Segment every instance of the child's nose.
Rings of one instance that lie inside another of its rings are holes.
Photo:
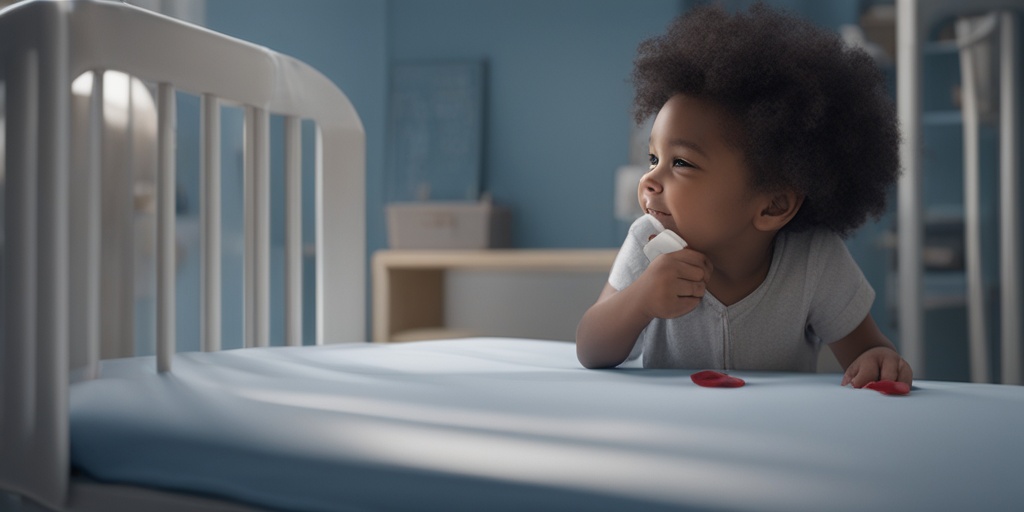
[[[652,170],[643,176],[640,182],[640,189],[641,193],[658,194],[662,192],[663,188],[662,184],[654,177],[656,170]]]

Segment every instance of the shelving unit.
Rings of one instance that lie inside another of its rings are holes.
[[[1019,85],[1017,19],[1022,6],[1019,1],[979,0],[968,3],[954,0],[897,0],[897,101],[904,141],[900,152],[903,171],[898,193],[898,275],[900,348],[919,377],[931,377],[925,363],[925,313],[929,306],[949,306],[953,287],[963,287],[962,299],[967,310],[972,381],[990,381],[987,331],[992,304],[999,302],[1001,378],[1003,383],[1024,383],[1021,371],[1021,240],[1019,197]],[[984,185],[978,172],[979,132],[971,82],[961,82],[965,62],[970,64],[972,56],[963,56],[957,41],[929,41],[929,33],[938,23],[959,16],[972,16],[998,11],[999,85],[1000,114],[994,131],[999,133],[999,183],[995,187],[1000,198],[998,245],[1000,268],[995,278],[988,278],[982,270],[982,231],[994,223],[984,222],[980,189]],[[938,210],[951,211],[958,209],[964,229],[965,271],[936,274],[924,271],[925,221]],[[935,169],[923,169],[930,140],[952,164],[964,186],[951,188],[959,193],[959,197],[946,197],[925,186],[949,181],[953,176],[934,177]],[[958,84],[963,109],[958,108],[952,94]]]

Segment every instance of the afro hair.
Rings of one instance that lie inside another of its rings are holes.
[[[886,89],[883,74],[866,52],[846,45],[836,33],[818,27],[802,19],[757,3],[745,12],[731,14],[716,6],[703,6],[692,9],[672,22],[666,33],[640,44],[632,77],[635,89],[634,114],[637,124],[657,113],[669,98],[679,93],[707,100],[723,109],[738,128],[728,141],[743,152],[754,188],[761,191],[794,190],[806,196],[800,210],[784,229],[799,230],[815,227],[824,228],[846,237],[870,216],[877,218],[885,212],[887,194],[899,176],[899,130],[893,101]]]

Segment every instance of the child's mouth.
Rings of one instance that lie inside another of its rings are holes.
[[[667,229],[671,229],[675,232],[675,225],[673,217],[670,213],[652,208],[645,208],[644,211],[653,217]]]

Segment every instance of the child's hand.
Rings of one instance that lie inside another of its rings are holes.
[[[682,316],[696,308],[704,294],[713,269],[712,265],[706,256],[690,248],[664,254],[656,257],[632,286],[636,288],[636,295],[642,302],[643,309],[649,317],[666,319]]]
[[[886,347],[874,347],[864,352],[853,361],[847,369],[842,380],[841,385],[851,384],[854,388],[860,388],[871,382],[882,380],[902,382],[911,385],[913,378],[913,373],[911,368],[905,360],[893,349]]]

